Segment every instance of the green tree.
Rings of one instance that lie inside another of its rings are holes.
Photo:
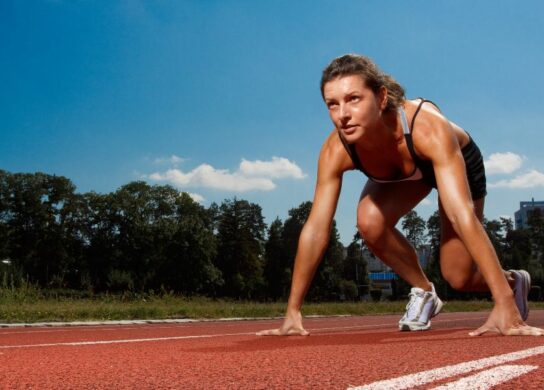
[[[11,195],[9,188],[9,178],[10,174],[4,170],[0,170],[0,260],[3,259],[9,258],[10,254],[9,245],[11,228],[9,223],[12,217],[12,213],[10,207],[10,203],[9,199]]]
[[[292,270],[292,263],[285,254],[285,246],[282,238],[283,232],[283,222],[277,217],[271,224],[268,230],[267,239],[265,245],[265,255],[264,276],[267,287],[268,296],[273,299],[286,298],[289,292]]]
[[[541,209],[536,208],[530,212],[528,216],[528,227],[531,239],[533,252],[534,250],[535,257],[540,259],[544,253],[544,214]]]
[[[500,260],[505,257],[505,241],[504,226],[501,220],[488,220],[484,218],[483,225],[492,244]],[[504,259],[503,262],[504,265]]]
[[[170,194],[175,198],[175,219],[162,219],[155,227],[155,247],[163,250],[155,268],[157,272],[155,285],[160,284],[170,289],[187,295],[196,294],[217,295],[217,289],[223,285],[222,273],[213,263],[217,254],[217,245],[208,211],[193,200],[187,193]]]
[[[362,253],[361,239],[358,233],[357,233],[350,244],[346,247],[346,257],[344,261],[344,267],[343,278],[348,282],[352,282],[356,289],[356,294],[354,298],[365,293],[362,289],[368,286],[368,265]],[[350,297],[347,291],[346,287],[344,293],[349,299]]]
[[[527,269],[533,278],[533,284],[544,285],[544,214],[541,209],[537,208],[532,210],[528,216],[528,234],[530,238],[531,256]]]
[[[439,211],[437,209],[427,220],[426,225],[428,242],[430,246],[431,255],[425,271],[429,279],[434,283],[436,291],[438,292],[440,296],[446,298],[448,295],[448,286],[442,278],[440,267],[440,251],[441,229],[441,224]]]
[[[412,245],[417,251],[424,244],[425,240],[425,231],[426,225],[424,220],[419,216],[415,210],[411,210],[403,217],[402,222],[402,228],[408,241],[412,244]]]
[[[3,250],[13,261],[16,267],[21,268],[31,281],[36,282],[43,286],[48,286],[53,283],[63,285],[65,276],[74,269],[73,257],[66,245],[68,239],[64,224],[66,220],[66,210],[72,202],[75,197],[74,193],[75,187],[70,180],[64,177],[40,173],[30,174],[9,174],[3,170],[1,184],[1,198],[2,232],[4,236]]]
[[[117,197],[113,193],[105,194],[100,194],[92,192],[83,195],[89,207],[86,228],[86,239],[87,243],[86,254],[86,267],[81,271],[82,275],[82,279],[87,281],[88,287],[98,291],[102,291],[108,289],[108,277],[116,272],[115,270],[122,270],[122,265],[123,253],[120,244],[120,236],[121,214],[120,206],[117,201]]]
[[[308,292],[307,299],[310,300],[338,299],[341,294],[342,275],[344,266],[343,246],[340,242],[335,220],[333,222],[329,242],[326,251],[316,272],[311,286]],[[298,207],[288,210],[289,218],[285,221],[283,230],[286,255],[292,264],[294,263],[301,231],[309,216],[313,202],[302,202]]]
[[[312,205],[312,202],[308,201],[300,204],[298,207],[290,209],[288,212],[289,217],[284,221],[283,236],[284,245],[286,256],[291,264],[291,269],[292,269],[298,246],[299,237],[303,227],[310,213]]]
[[[215,264],[221,271],[225,282],[221,292],[225,295],[240,298],[258,298],[264,294],[263,263],[263,248],[265,229],[265,225],[261,207],[257,205],[244,200],[225,200],[219,208],[220,212],[217,230],[218,252]]]
[[[316,272],[313,282],[308,292],[308,300],[336,300],[342,297],[345,283],[343,278],[344,266],[344,248],[340,241],[340,237],[336,226],[336,222],[333,220],[331,232],[327,249]]]
[[[415,210],[410,210],[402,219],[401,223],[402,229],[407,239],[414,248],[418,255],[425,242],[425,235],[426,225],[424,220],[419,216]],[[396,299],[407,297],[411,287],[407,282],[402,279],[393,281],[393,298]]]
[[[188,194],[179,192],[170,186],[151,186],[143,182],[132,182],[122,187],[114,194],[118,226],[117,243],[119,252],[113,253],[114,267],[108,276],[110,285],[116,280],[111,280],[113,276],[121,276],[119,286],[123,288],[123,283],[132,283],[135,289],[142,290],[160,286],[186,294],[203,293],[213,291],[222,282],[220,271],[212,264],[216,253],[216,246],[208,214],[204,208],[192,200]]]

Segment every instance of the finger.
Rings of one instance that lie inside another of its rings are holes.
[[[272,329],[260,331],[255,334],[258,336],[291,336],[298,335],[307,336],[311,333],[302,328],[293,329],[289,329],[285,331],[280,328],[281,329]]]
[[[303,328],[300,328],[296,329],[289,329],[287,333],[287,335],[295,335],[308,336],[310,333]]]
[[[281,334],[279,329],[268,329],[270,330],[265,330],[257,332],[256,335],[259,336],[276,336]]]
[[[511,335],[525,335],[540,336],[544,335],[544,330],[539,328],[527,326],[523,326],[523,327],[511,329],[509,333]]]
[[[469,333],[470,336],[479,336],[489,331],[493,331],[491,330],[493,329],[486,325],[484,325],[474,331],[470,332]]]

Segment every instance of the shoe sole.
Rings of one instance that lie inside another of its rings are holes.
[[[440,298],[437,297],[437,304],[433,313],[431,317],[432,318],[439,314],[444,304],[443,303]]]
[[[523,321],[526,321],[528,317],[529,312],[528,303],[528,296],[531,285],[531,279],[530,275],[527,271],[523,270],[516,271],[521,275],[522,281],[522,291],[524,300],[522,310],[520,310],[520,313],[522,317]]]
[[[405,324],[399,325],[399,330],[402,331],[424,331],[430,329],[431,325],[431,321],[429,321],[426,325],[420,326],[422,325],[413,325]]]

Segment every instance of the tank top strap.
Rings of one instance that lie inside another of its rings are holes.
[[[414,161],[417,165],[425,164],[425,162],[416,154],[413,142],[412,136],[414,128],[415,120],[421,108],[424,103],[430,103],[436,107],[440,112],[440,109],[435,103],[430,100],[425,99],[420,97],[417,97],[420,101],[412,118],[411,123],[409,134],[405,134],[405,139],[410,153]]]
[[[410,127],[410,134],[412,133],[414,126],[415,120],[422,106],[428,100],[422,99],[421,100],[412,118],[411,124]]]
[[[338,129],[338,133],[339,137],[343,145],[354,164],[356,168],[366,174],[366,173],[363,168],[355,148],[355,145],[351,144],[348,144],[342,134]]]
[[[408,127],[408,123],[405,111],[404,110],[402,107],[399,107],[398,110],[404,135],[405,134],[410,134],[410,128]]]

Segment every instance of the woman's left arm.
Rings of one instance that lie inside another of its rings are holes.
[[[461,239],[472,256],[484,278],[496,302],[513,301],[513,292],[509,286],[499,262],[495,251],[478,217],[475,212],[467,178],[464,160],[458,141],[450,125],[445,119],[440,119],[429,133],[428,142],[424,146],[426,157],[432,161],[437,183],[439,198],[445,213],[457,234]]]
[[[419,128],[420,132],[414,139],[414,144],[419,153],[432,162],[436,178],[440,202],[447,217],[474,260],[486,282],[491,292],[495,302],[495,306],[489,318],[484,325],[470,334],[479,335],[488,331],[493,331],[508,335],[521,334],[544,335],[544,330],[527,326],[521,319],[514,300],[513,292],[508,283],[498,259],[497,255],[481,222],[474,211],[474,207],[467,178],[464,160],[459,143],[450,123],[443,117],[433,116],[428,122]]]

